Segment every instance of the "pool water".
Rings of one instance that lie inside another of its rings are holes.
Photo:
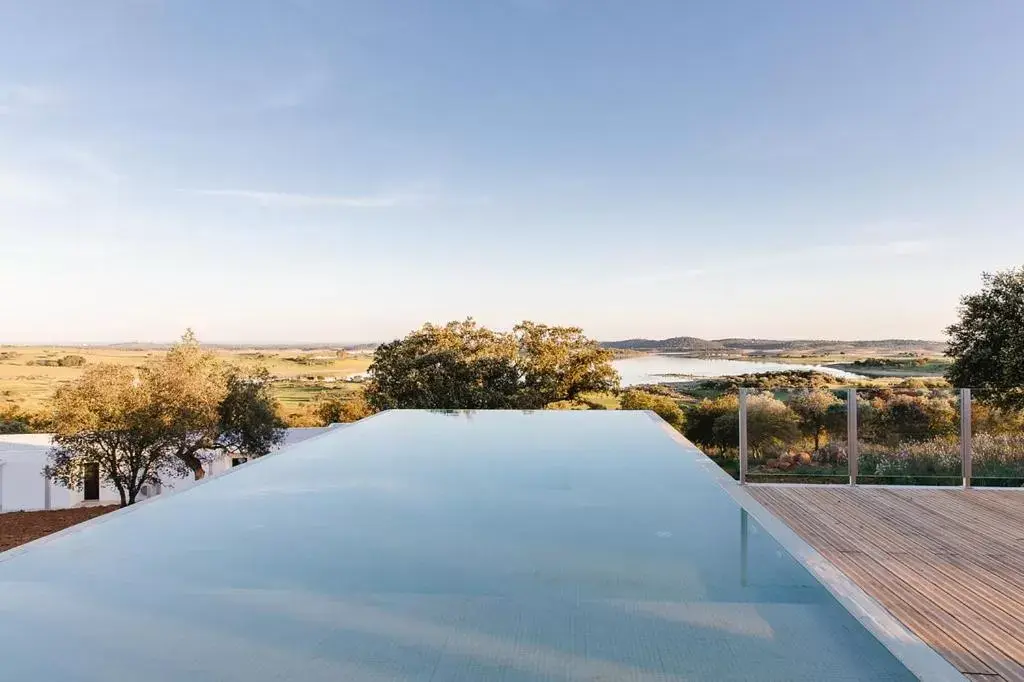
[[[672,682],[682,680],[907,680],[913,676],[740,507],[709,472],[703,455],[679,442],[649,413],[616,411],[458,412],[392,411],[319,436],[188,490],[109,516],[70,533],[0,556],[0,660],[5,680],[239,680],[468,681],[615,680]]]

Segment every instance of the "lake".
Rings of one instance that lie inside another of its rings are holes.
[[[778,372],[800,370],[813,370],[852,380],[864,378],[856,374],[818,365],[721,359],[707,359],[667,355],[648,355],[615,360],[612,364],[622,376],[622,386],[677,381],[684,381],[689,377],[717,377],[766,372]],[[668,375],[687,375],[682,377]]]

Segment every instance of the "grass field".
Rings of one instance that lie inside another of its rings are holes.
[[[139,366],[167,352],[161,349],[139,350],[104,347],[18,346],[0,346],[0,408],[12,406],[28,412],[36,412],[44,408],[58,386],[81,375],[87,367],[101,363]],[[286,411],[313,401],[324,391],[345,398],[359,390],[358,384],[342,381],[366,371],[371,361],[370,354],[339,354],[337,349],[261,349],[214,349],[218,356],[227,361],[242,365],[264,364],[275,378],[275,393]],[[77,367],[45,365],[71,355],[84,357],[85,365]]]

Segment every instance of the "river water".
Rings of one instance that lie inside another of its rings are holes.
[[[616,360],[612,363],[621,375],[623,386],[686,380],[690,378],[708,378],[766,372],[777,372],[801,370],[813,370],[830,374],[846,379],[858,379],[862,377],[853,373],[817,365],[720,359],[706,359],[668,355],[647,355]]]

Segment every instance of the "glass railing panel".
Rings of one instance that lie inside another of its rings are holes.
[[[975,486],[1018,487],[1024,485],[1024,410],[1002,405],[997,396],[976,389],[971,392],[971,463],[972,473],[971,484]]]
[[[947,388],[924,388],[882,387],[857,389],[858,461],[858,484],[914,485],[962,485],[962,466],[960,446],[960,416],[959,391]]]
[[[766,390],[747,390],[748,481],[755,482],[849,483],[847,430],[847,392],[844,388],[828,387],[791,387]]]

